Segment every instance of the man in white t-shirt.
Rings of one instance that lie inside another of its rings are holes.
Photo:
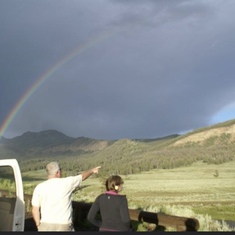
[[[47,180],[37,185],[33,192],[32,201],[32,212],[33,218],[36,224],[38,231],[74,231],[72,220],[72,193],[74,189],[81,185],[81,182],[88,178],[88,177],[94,173],[98,173],[100,166],[96,167],[85,172],[75,176],[71,176],[62,178],[61,175],[61,168],[57,162],[50,162],[46,167],[48,178]]]

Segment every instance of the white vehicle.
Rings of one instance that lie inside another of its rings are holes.
[[[0,186],[0,231],[24,231],[25,215],[25,207],[23,187],[22,178],[20,168],[17,159],[5,159],[0,161],[0,185],[3,186],[4,183],[6,188],[7,184],[10,187],[15,186],[15,194],[10,190],[3,190]],[[9,185],[9,178],[13,181]],[[5,177],[7,173],[7,178]]]

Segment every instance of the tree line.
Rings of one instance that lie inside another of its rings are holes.
[[[19,162],[22,172],[35,171],[45,169],[46,164],[52,161],[58,161],[63,168],[63,172],[68,175],[72,175],[91,168],[97,165],[101,165],[102,169],[101,173],[108,175],[113,174],[120,174],[125,175],[139,173],[143,171],[148,171],[154,169],[170,169],[184,166],[188,166],[197,161],[202,161],[208,164],[221,164],[226,162],[235,160],[235,144],[225,144],[209,146],[186,145],[178,147],[170,147],[157,149],[145,148],[138,148],[138,142],[134,148],[133,144],[128,144],[120,149],[116,148],[112,148],[111,151],[103,151],[86,154],[81,154],[69,156],[64,155],[50,156],[35,156],[34,158],[20,159]]]

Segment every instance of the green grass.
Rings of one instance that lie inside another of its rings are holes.
[[[137,208],[155,212],[164,211],[169,214],[172,213],[179,216],[194,217],[208,216],[216,220],[230,220],[235,221],[235,204],[234,200],[235,196],[235,161],[217,165],[207,165],[206,163],[200,162],[195,163],[188,167],[177,168],[168,170],[160,169],[133,175],[123,176],[124,182],[124,188],[122,193],[127,195],[129,207],[134,209]],[[83,182],[83,186],[87,186],[81,192],[77,192],[77,199],[82,198],[86,201],[92,202],[98,194],[105,190],[101,186],[99,179],[94,178],[90,178]],[[216,170],[219,172],[219,176],[215,178],[214,174]],[[177,208],[175,210],[171,209],[175,207]]]
[[[211,215],[211,216],[213,219],[222,220],[230,220],[235,221],[235,203],[227,204],[226,202],[225,204],[221,203],[214,203],[216,204],[205,205],[202,207],[195,207],[194,210],[196,213],[206,215],[206,214]]]

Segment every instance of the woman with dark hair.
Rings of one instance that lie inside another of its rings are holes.
[[[117,175],[113,175],[108,178],[105,183],[106,188],[106,192],[100,195],[96,198],[89,211],[87,218],[93,225],[99,227],[99,231],[130,231],[131,229],[130,219],[127,199],[125,195],[120,195],[119,193],[123,187],[123,181],[121,177]],[[97,219],[98,212],[102,218]]]

